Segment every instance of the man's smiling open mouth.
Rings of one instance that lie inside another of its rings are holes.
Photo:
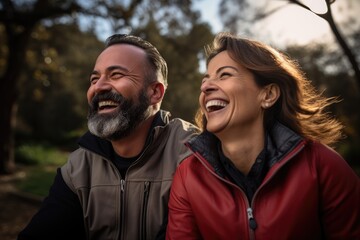
[[[99,101],[98,106],[98,111],[107,110],[115,109],[115,108],[119,106],[119,103],[117,102],[115,102],[111,100],[102,100],[104,101]]]

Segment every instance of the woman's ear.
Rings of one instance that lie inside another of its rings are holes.
[[[262,103],[262,107],[265,109],[269,108],[272,106],[273,106],[280,96],[280,89],[278,85],[274,83],[272,83],[264,87],[263,91],[264,91]]]
[[[156,104],[161,102],[164,96],[165,90],[165,88],[163,84],[159,82],[155,82],[151,84],[150,85],[148,90],[150,103],[151,105]]]

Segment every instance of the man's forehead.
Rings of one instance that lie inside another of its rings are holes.
[[[136,63],[144,63],[144,62],[146,58],[146,54],[144,50],[136,46],[128,44],[116,44],[108,47],[100,54],[96,62],[97,63],[105,61],[108,62],[112,62],[126,66],[132,66]]]

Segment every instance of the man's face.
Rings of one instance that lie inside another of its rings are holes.
[[[97,60],[93,71],[90,77],[90,86],[87,93],[87,97],[89,105],[88,125],[89,129],[93,134],[105,139],[114,140],[120,139],[126,136],[144,120],[148,117],[149,101],[144,82],[146,65],[145,56],[145,52],[141,49],[131,45],[123,44],[119,44],[108,47],[100,54]]]

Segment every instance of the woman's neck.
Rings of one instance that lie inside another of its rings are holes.
[[[232,161],[236,168],[244,174],[247,175],[249,172],[256,159],[264,147],[264,140],[265,136],[263,128],[261,128],[255,131],[251,131],[246,134],[242,134],[233,132],[232,134],[226,134],[226,138],[222,135],[217,137],[220,139],[221,143],[222,150],[225,156]]]

